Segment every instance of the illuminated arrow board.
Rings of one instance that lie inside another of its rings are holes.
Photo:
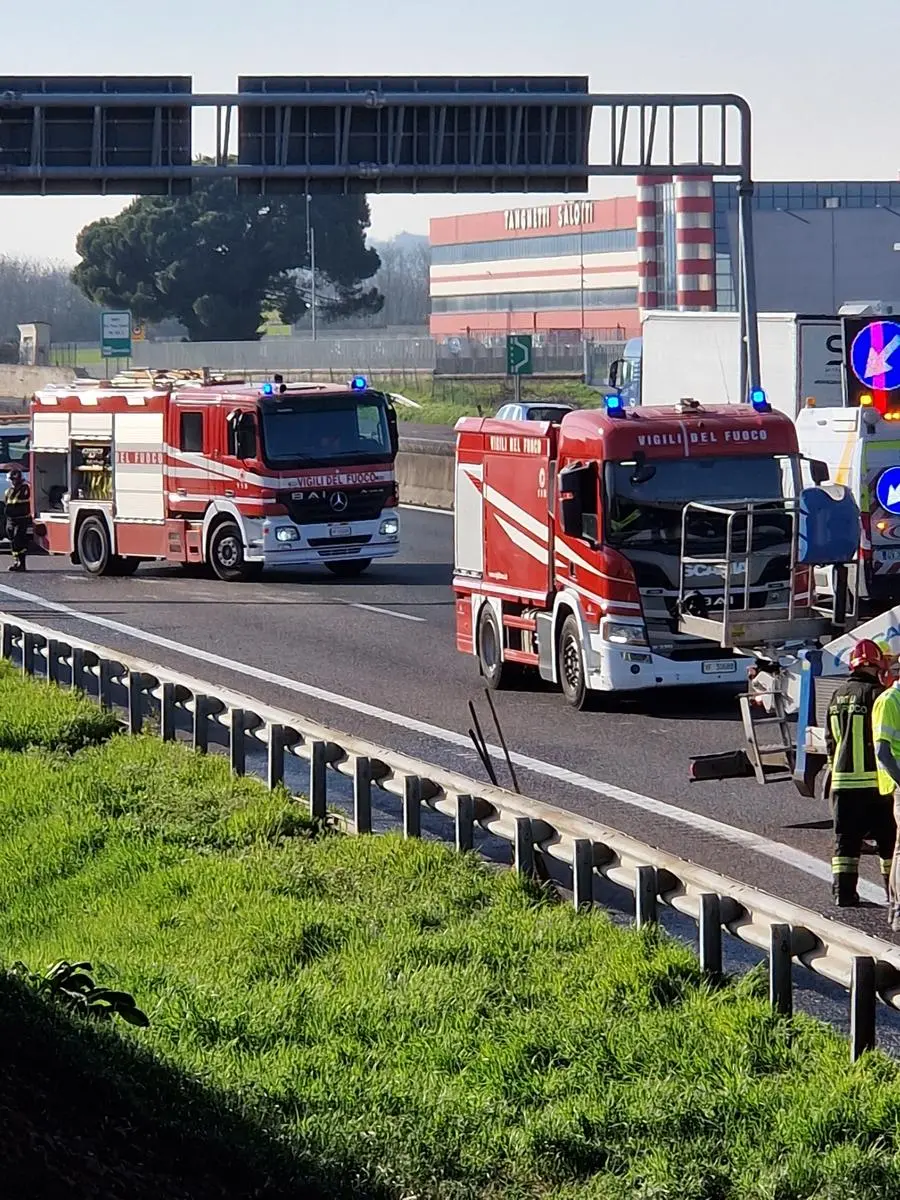
[[[850,357],[853,373],[864,386],[876,391],[890,391],[900,387],[900,325],[892,321],[875,321],[863,327],[853,340]]]
[[[522,335],[508,335],[506,341],[506,353],[507,375],[533,375],[533,340],[532,335]]]

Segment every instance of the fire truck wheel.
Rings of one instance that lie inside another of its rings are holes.
[[[76,549],[78,560],[83,569],[91,575],[100,576],[110,574],[114,557],[111,550],[109,534],[105,522],[98,517],[88,516],[79,524],[76,540]]]
[[[579,626],[575,617],[569,614],[564,621],[560,632],[558,644],[558,667],[561,689],[566,700],[572,707],[581,710],[587,708],[590,693],[586,686]]]
[[[328,570],[337,577],[346,578],[356,577],[362,574],[371,564],[372,559],[358,559],[351,560],[328,562],[325,564]]]
[[[478,651],[480,670],[486,684],[491,690],[498,690],[508,685],[515,673],[511,664],[502,662],[502,639],[496,618],[490,606],[486,604],[481,611],[478,624]]]
[[[216,576],[225,582],[236,582],[254,578],[253,564],[248,564],[245,559],[241,531],[235,522],[227,521],[217,526],[212,533],[209,543],[209,561]]]

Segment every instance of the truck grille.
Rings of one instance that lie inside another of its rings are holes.
[[[314,548],[325,547],[337,548],[340,547],[354,547],[364,545],[371,540],[371,535],[357,535],[353,536],[340,538],[321,537],[315,538],[309,538],[309,545]]]
[[[287,508],[290,518],[296,525],[374,519],[380,515],[393,491],[392,485],[349,489],[312,489],[308,491],[293,491],[278,498]],[[345,503],[336,505],[332,502],[336,496],[344,496]]]

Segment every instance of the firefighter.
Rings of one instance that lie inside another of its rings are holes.
[[[15,467],[8,474],[9,485],[4,495],[6,530],[10,543],[13,562],[8,569],[14,572],[24,572],[26,568],[26,557],[29,540],[31,497],[29,485],[24,481],[22,471]]]
[[[879,790],[884,802],[893,803],[895,822],[900,816],[900,683],[895,658],[892,678],[883,680],[888,685],[875,703],[873,715],[873,732],[878,770]],[[900,854],[895,853],[890,877],[888,915],[888,921],[892,930],[900,932]]]
[[[891,798],[881,794],[872,723],[875,702],[883,690],[881,679],[885,666],[882,650],[873,642],[864,638],[851,650],[849,679],[835,691],[829,706],[826,729],[826,744],[831,767],[831,794],[833,809],[835,848],[832,863],[834,900],[839,907],[856,906],[859,902],[857,891],[860,853],[864,839],[871,837],[876,843],[885,891],[887,895],[896,835],[896,829]]]

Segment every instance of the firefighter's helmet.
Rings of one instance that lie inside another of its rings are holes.
[[[851,671],[864,667],[870,667],[881,671],[884,666],[884,656],[880,647],[873,641],[869,639],[862,639],[854,645],[850,655],[849,664]]]

